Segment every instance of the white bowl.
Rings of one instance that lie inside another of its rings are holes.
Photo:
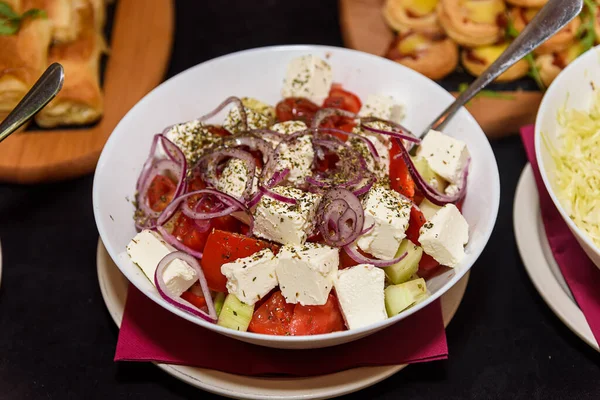
[[[564,220],[582,248],[595,265],[600,268],[600,250],[593,242],[588,235],[573,222],[568,213],[560,202],[552,185],[556,171],[555,164],[549,152],[542,139],[542,133],[549,142],[558,148],[560,144],[556,137],[561,131],[557,117],[559,110],[565,107],[587,111],[594,100],[595,94],[594,90],[600,90],[600,47],[595,47],[579,57],[564,70],[559,75],[550,86],[544,96],[539,109],[535,125],[535,144],[536,158],[545,187]]]
[[[166,309],[201,326],[239,340],[269,347],[302,349],[325,347],[352,341],[369,335],[393,324],[420,310],[436,300],[460,279],[472,266],[488,241],[495,223],[499,205],[499,177],[494,155],[486,137],[472,116],[465,110],[460,110],[444,131],[467,142],[472,158],[467,197],[464,206],[464,215],[470,225],[470,240],[466,248],[467,255],[456,269],[431,279],[427,284],[433,295],[422,303],[390,319],[359,329],[316,336],[284,337],[233,331],[195,318],[164,301],[140,269],[131,263],[125,251],[126,245],[136,233],[132,219],[135,184],[142,165],[148,154],[153,135],[171,124],[195,118],[211,110],[228,96],[251,96],[275,105],[281,98],[280,91],[287,64],[292,58],[302,55],[313,54],[327,60],[332,66],[335,82],[343,83],[344,87],[356,93],[363,99],[370,93],[387,93],[406,103],[407,113],[406,126],[419,132],[448,105],[453,101],[453,97],[434,82],[414,71],[386,59],[353,50],[322,46],[277,46],[244,51],[217,58],[191,68],[163,83],[142,99],[120,122],[108,140],[97,165],[93,191],[93,206],[99,233],[110,255],[129,281],[151,299]]]

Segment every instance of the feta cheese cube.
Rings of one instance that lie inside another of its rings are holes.
[[[393,190],[387,189],[380,185],[374,185],[369,191],[362,202],[365,213],[364,227],[374,226],[371,230],[360,237],[357,242],[358,247],[362,250],[380,259],[387,260],[393,259],[401,242],[405,236],[405,232],[408,226],[410,216],[411,206],[410,202],[402,197],[400,194]]]
[[[332,82],[332,69],[325,61],[313,55],[307,55],[293,59],[288,65],[287,71],[282,92],[282,97],[301,97],[306,98],[320,106],[328,96]]]
[[[249,172],[244,162],[239,159],[233,158],[226,162],[226,164],[216,185],[217,189],[235,198],[241,198],[246,188],[246,185],[249,178]]]
[[[221,137],[210,132],[205,125],[198,121],[191,121],[174,125],[165,133],[165,137],[181,149],[189,164],[194,165],[204,153],[204,151],[222,140]],[[160,145],[158,151],[164,155],[164,151]]]
[[[470,156],[466,143],[460,140],[456,139],[434,130],[430,130],[421,143],[417,151],[417,155],[426,159],[430,167],[433,171],[452,184],[461,184],[462,173]]]
[[[301,121],[283,121],[285,122],[280,122],[273,125],[269,128],[272,130],[282,134],[290,135],[296,132],[302,131],[307,129],[307,125]]]
[[[304,182],[305,177],[311,173],[311,168],[315,155],[312,143],[311,137],[307,135],[308,136],[302,136],[288,145],[287,143],[281,143],[276,160],[277,169],[282,170],[288,168],[290,171],[285,181],[295,184],[300,184]]]
[[[262,298],[278,285],[275,269],[276,265],[273,252],[269,249],[264,249],[248,257],[238,259],[230,263],[223,264],[221,268],[221,272],[227,279],[227,286],[228,293],[233,294],[241,301],[247,304],[252,305]]]
[[[339,261],[339,249],[316,243],[307,243],[303,245],[287,245],[282,247],[276,257],[277,263],[276,272],[280,288],[287,303],[307,305],[322,305],[326,303],[338,271]]]
[[[451,184],[447,186],[444,191],[446,195],[452,196],[459,192],[460,190],[458,185],[456,184]]]
[[[247,128],[248,130],[257,129],[264,129],[271,125],[274,116],[274,112],[271,107],[258,100],[250,98],[243,98],[242,101],[246,115]],[[223,127],[233,134],[242,132],[242,120],[237,106],[233,106],[230,110],[223,125]]]
[[[268,128],[271,130],[282,134],[289,135],[307,129],[307,127],[305,123],[301,121],[287,121],[283,122],[277,123]],[[275,140],[270,137],[264,137],[262,138],[269,142],[275,147],[279,144],[279,140]]]
[[[244,107],[246,107],[263,115],[266,116],[272,120],[276,119],[276,111],[274,107],[266,103],[254,98],[244,97],[240,99]]]
[[[154,285],[154,275],[160,261],[169,253],[176,251],[174,248],[164,241],[160,234],[150,230],[143,230],[136,235],[127,246],[127,252],[132,262],[139,267]],[[184,261],[177,259],[169,264],[164,272],[163,278],[167,287],[174,296],[179,296],[193,285],[197,279],[197,275],[194,269]]]
[[[278,186],[272,189],[276,193],[298,200],[296,204],[291,204],[279,201],[266,195],[262,197],[254,212],[254,227],[253,232],[256,236],[284,244],[303,244],[306,240],[309,234],[314,230],[316,209],[321,196],[311,193],[302,191],[295,188]]]
[[[387,319],[387,313],[385,307],[384,285],[385,281],[385,274],[383,270],[368,264],[361,264],[353,267],[340,270],[335,285],[335,289],[338,300],[348,328],[353,329],[359,328]]]
[[[467,243],[469,238],[468,224],[463,216],[455,205],[451,204],[447,204],[439,210],[421,227],[419,239],[425,253],[431,256],[442,265],[450,267],[455,267],[463,258],[465,254],[464,247]]]
[[[394,98],[387,95],[377,94],[373,94],[368,96],[359,113],[359,117],[374,117],[398,123],[401,123],[405,116],[405,111],[403,106],[395,102]]]
[[[381,180],[389,175],[389,166],[390,164],[389,151],[391,144],[389,138],[382,135],[364,130],[358,126],[353,129],[353,133],[363,136],[373,144],[379,156],[379,160],[376,161],[369,150],[368,146],[361,140],[355,137],[350,139],[350,145],[362,155],[367,164],[367,168],[377,176]],[[379,129],[387,129],[385,125],[378,122],[369,124]]]

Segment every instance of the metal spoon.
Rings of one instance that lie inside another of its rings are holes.
[[[476,94],[509,68],[539,46],[565,26],[581,12],[583,5],[583,0],[549,0],[522,32],[492,64],[463,92],[457,98],[445,111],[421,133],[420,137],[425,136],[430,129],[441,130],[460,108],[473,98]]]
[[[58,63],[52,63],[46,70],[23,98],[7,117],[0,124],[0,142],[24,124],[56,96],[62,87],[64,79],[64,71],[62,65]]]

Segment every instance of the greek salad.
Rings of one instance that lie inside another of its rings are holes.
[[[128,255],[168,302],[196,316],[234,330],[276,335],[314,335],[364,327],[396,315],[428,297],[427,279],[442,270],[455,267],[465,255],[469,227],[460,210],[465,196],[470,158],[466,143],[439,132],[431,130],[422,141],[401,125],[406,108],[388,95],[373,94],[363,101],[345,87],[332,81],[332,69],[327,62],[311,54],[290,61],[282,90],[282,100],[273,107],[257,99],[229,97],[207,116],[168,127],[153,139],[151,150],[137,182],[135,220],[138,233],[127,246]],[[220,125],[211,123],[222,114],[226,116]]]

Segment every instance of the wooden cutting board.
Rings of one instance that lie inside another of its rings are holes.
[[[121,118],[146,94],[161,82],[168,64],[173,39],[174,17],[174,6],[172,0],[159,0],[145,1],[142,8],[140,0],[119,0],[116,5],[109,56],[104,74],[104,83],[103,87],[105,108],[102,120],[95,126],[85,129],[76,129],[27,131],[14,134],[0,144],[0,181],[23,183],[34,183],[60,180],[84,175],[93,171],[105,142]]]
[[[339,0],[340,24],[345,45],[350,48],[381,56],[385,53],[394,36],[392,31],[385,22],[381,11],[385,0]],[[486,134],[492,138],[518,133],[520,127],[534,122],[543,94],[538,91],[514,91],[505,93],[511,96],[511,100],[487,97],[477,97],[468,104],[467,108],[480,124]]]

